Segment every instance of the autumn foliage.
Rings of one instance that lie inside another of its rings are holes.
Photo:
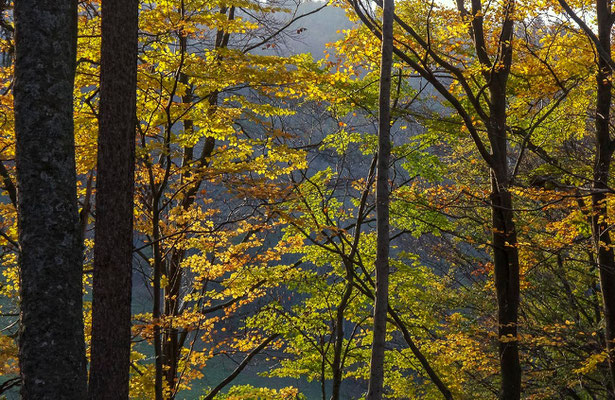
[[[381,3],[354,0],[304,4],[282,1],[224,0],[140,1],[137,81],[132,324],[130,397],[136,399],[262,399],[363,398],[368,387],[375,293],[377,136],[381,38]],[[455,399],[590,399],[615,398],[609,298],[603,284],[611,271],[605,261],[613,251],[610,237],[615,203],[610,169],[599,171],[601,96],[611,96],[610,38],[615,12],[588,1],[514,0],[438,2],[403,0],[395,2],[391,113],[389,301],[384,362],[384,398]],[[13,2],[0,0],[0,188],[0,393],[18,385],[19,276],[13,91]],[[83,282],[86,353],[89,358],[98,134],[101,0],[80,0],[74,108],[77,189],[85,252]],[[340,7],[352,23],[320,54],[297,54],[292,45],[306,35],[319,35],[302,27],[303,14]],[[605,120],[608,163],[614,151],[613,116]],[[597,36],[601,12],[608,12],[608,31]],[[504,394],[518,377],[520,396]]]

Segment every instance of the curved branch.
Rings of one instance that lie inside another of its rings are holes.
[[[274,340],[280,335],[278,334],[273,334],[268,337],[248,354],[235,369],[234,371],[215,387],[211,391],[207,396],[203,397],[203,400],[211,400],[225,387],[230,383],[242,372],[252,359],[266,347]]]

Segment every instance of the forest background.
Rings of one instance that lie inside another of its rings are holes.
[[[139,3],[136,115],[132,327],[129,397],[137,399],[355,399],[365,395],[369,380],[373,327],[376,245],[375,191],[381,39],[380,2],[293,3],[289,2],[166,0]],[[611,37],[615,18],[609,1],[515,1],[511,0],[439,2],[404,0],[396,2],[391,98],[390,223],[391,246],[384,373],[384,398],[458,399],[590,399],[615,398],[615,259],[611,242],[613,194],[610,164],[615,146],[611,113],[612,79]],[[18,351],[20,288],[17,181],[15,159],[13,2],[3,0],[1,6],[0,130],[0,172],[3,194],[0,205],[1,286],[0,367],[2,393],[11,399],[20,385]],[[99,105],[101,4],[96,0],[78,2],[78,37],[73,101],[78,205],[84,249],[83,289],[86,354],[90,347]],[[318,47],[330,40],[322,56]]]

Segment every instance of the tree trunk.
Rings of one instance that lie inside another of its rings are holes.
[[[492,154],[490,162],[492,227],[492,238],[496,294],[498,306],[498,328],[501,383],[499,399],[504,400],[518,400],[521,396],[521,370],[518,343],[518,311],[520,300],[520,270],[517,239],[512,198],[509,188],[510,184],[507,126],[507,86],[512,60],[512,44],[513,21],[508,15],[502,26],[502,43],[501,48],[503,67],[493,72],[490,77],[489,91],[490,95],[489,116],[487,128]],[[508,4],[508,12],[513,12],[514,2]]]
[[[507,143],[505,107],[506,102],[502,90],[496,88],[492,90],[492,119],[490,135],[493,149],[493,160],[491,172],[491,192],[490,196],[492,216],[492,238],[494,261],[495,284],[498,306],[498,322],[499,352],[501,377],[500,400],[519,400],[521,395],[521,371],[517,336],[518,310],[520,301],[519,264],[516,230],[513,217],[514,213],[511,194],[509,190]]]
[[[82,250],[77,205],[73,121],[73,100],[77,31],[77,0],[21,0],[15,2],[16,46],[15,81],[14,92],[18,197],[20,260],[21,321],[19,347],[19,360],[22,382],[22,399],[84,399],[86,395],[86,368],[83,327],[82,300]]]
[[[344,345],[344,316],[353,291],[353,275],[351,270],[352,264],[346,267],[348,272],[346,277],[347,281],[345,285],[339,305],[336,311],[335,327],[334,358],[332,364],[332,392],[330,400],[339,400],[340,398],[341,385],[343,380],[343,376],[344,366],[342,354]]]
[[[174,399],[177,391],[178,377],[178,369],[182,343],[180,343],[179,334],[179,330],[170,324],[165,330],[162,345],[162,351],[164,363],[164,372],[169,393],[167,399]],[[183,275],[183,271],[180,264],[184,256],[184,251],[179,249],[175,249],[169,262],[168,275],[168,284],[164,289],[164,315],[168,317],[175,318],[180,314],[179,303],[181,283]]]
[[[609,126],[610,122],[610,111],[612,100],[612,69],[609,63],[611,59],[611,42],[612,14],[610,10],[610,2],[606,0],[597,0],[596,5],[598,28],[598,39],[603,50],[606,54],[598,59],[596,111],[595,117],[596,137],[596,149],[593,179],[592,208],[593,206],[592,221],[593,236],[596,250],[596,256],[599,268],[600,285],[603,298],[606,348],[609,354],[608,361],[610,377],[608,388],[608,399],[615,399],[615,353],[615,259],[609,229],[609,215],[606,200],[606,193],[607,189],[614,143],[610,138]]]
[[[498,328],[500,367],[502,380],[501,385],[500,399],[507,400],[519,400],[521,393],[521,372],[518,345],[517,332],[519,297],[519,265],[516,234],[513,220],[512,203],[511,195],[505,187],[498,187],[496,178],[492,176],[492,191],[491,195],[493,232],[492,237],[494,257],[495,281],[498,305]]]
[[[178,370],[181,352],[183,344],[179,329],[170,326],[165,328],[164,336],[162,342],[163,366],[165,378],[169,389],[168,399],[174,399],[177,393],[179,381]],[[180,247],[179,249],[173,249],[171,253],[168,277],[168,283],[164,289],[164,316],[175,318],[179,315],[180,291],[183,278],[183,271],[181,263],[185,256],[185,251]],[[185,147],[183,151],[181,180],[184,184],[191,179],[194,147]],[[188,135],[193,134],[194,124],[190,118],[182,121],[184,133]],[[188,195],[181,202],[182,207],[186,212],[194,202],[195,196]],[[193,101],[192,89],[188,89],[186,93],[181,97],[182,103],[190,105]],[[187,45],[187,36],[179,36],[181,51],[185,52]],[[180,73],[179,81],[185,85],[189,84],[188,75]],[[192,193],[189,189],[188,194]]]
[[[133,237],[133,207],[136,109],[138,0],[102,0],[102,45],[96,207],[93,288],[92,343],[90,374],[89,399],[128,399],[131,333],[131,288]]]
[[[153,253],[154,258],[153,275],[153,309],[152,314],[154,326],[154,346],[155,368],[155,400],[163,400],[163,367],[162,342],[160,322],[161,316],[161,295],[162,261],[162,256],[160,246],[160,221],[159,198],[155,185],[152,183],[154,194],[152,202],[152,211],[153,217],[152,221],[153,233]]]
[[[375,265],[376,272],[374,318],[374,328],[370,367],[370,374],[367,400],[380,400],[383,396],[386,329],[386,320],[388,308],[389,238],[389,165],[391,147],[390,138],[390,96],[393,42],[394,0],[384,0],[382,23],[382,46],[379,101],[379,120],[376,192],[377,244],[377,255]]]

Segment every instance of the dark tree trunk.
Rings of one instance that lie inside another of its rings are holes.
[[[490,163],[491,185],[492,237],[495,283],[498,308],[498,328],[501,383],[499,399],[504,400],[518,400],[521,396],[521,371],[518,342],[518,311],[520,299],[518,243],[517,239],[512,198],[509,188],[510,184],[507,127],[507,87],[512,59],[512,41],[514,23],[509,14],[513,12],[514,2],[510,1],[507,5],[507,15],[502,26],[501,49],[503,67],[491,72],[489,90],[490,94],[489,117],[487,125],[488,135],[492,151]]]
[[[492,237],[494,257],[495,281],[498,305],[498,326],[500,367],[502,380],[501,385],[500,399],[513,400],[519,400],[521,393],[521,373],[517,335],[519,297],[519,265],[516,234],[513,218],[511,193],[505,187],[497,187],[497,179],[493,173],[492,180],[492,191],[491,195],[493,232]]]
[[[606,194],[610,172],[610,167],[614,144],[610,137],[609,125],[610,121],[610,111],[612,100],[612,69],[608,61],[611,60],[611,39],[612,17],[610,9],[610,2],[606,0],[596,1],[598,21],[598,39],[605,53],[598,61],[597,88],[595,123],[596,131],[596,151],[594,168],[592,202],[593,209],[592,218],[592,227],[599,271],[600,283],[603,299],[606,347],[609,353],[608,361],[610,376],[610,382],[608,386],[608,398],[615,399],[615,373],[615,259],[609,229],[609,215],[606,202]]]
[[[341,385],[343,380],[344,365],[342,356],[344,344],[344,316],[353,291],[353,276],[350,268],[352,268],[352,264],[346,267],[349,269],[346,277],[347,281],[345,285],[339,305],[336,311],[335,327],[334,358],[332,364],[332,392],[330,400],[339,400],[340,398]]]
[[[161,286],[162,270],[163,266],[162,261],[162,256],[160,246],[160,225],[159,195],[155,194],[153,198],[152,205],[153,221],[152,219],[153,233],[153,251],[154,255],[153,278],[153,310],[152,314],[154,326],[154,345],[155,367],[155,400],[163,400],[163,366],[162,343],[162,339],[160,323],[161,315]],[[155,185],[153,190],[156,191]]]
[[[162,354],[164,362],[163,369],[169,392],[168,399],[174,399],[178,390],[179,379],[178,372],[180,358],[184,335],[180,334],[179,329],[170,326],[165,328],[162,343]],[[183,271],[181,263],[185,256],[185,250],[181,249],[174,249],[171,253],[168,275],[168,283],[164,289],[164,315],[173,318],[177,317],[180,313],[179,305],[181,284],[183,279]],[[181,181],[186,182],[190,180],[192,175],[191,166],[193,162],[194,152],[194,147],[185,147],[182,159],[182,170]],[[182,208],[187,211],[193,203],[195,198],[190,189],[181,203]],[[186,119],[182,121],[184,133],[189,134],[193,133],[194,125],[192,119]],[[193,96],[190,88],[181,98],[183,103],[189,105],[193,103]],[[181,51],[185,52],[187,45],[187,36],[179,36]],[[181,73],[179,79],[182,84],[189,85],[189,80],[187,74]]]
[[[376,270],[374,320],[374,328],[370,367],[370,375],[367,400],[380,400],[383,396],[386,329],[386,320],[388,308],[389,264],[389,165],[391,147],[390,138],[390,96],[393,44],[394,0],[384,0],[382,23],[382,47],[380,79],[379,108],[378,154],[377,167],[376,192],[377,242],[377,252],[375,266]]]
[[[176,396],[180,378],[178,371],[182,347],[188,332],[169,326],[163,330],[158,328],[158,339],[160,346],[160,373],[156,372],[156,387],[162,386],[162,378],[166,380],[169,392],[167,397],[172,400]],[[185,256],[185,250],[176,249],[171,252],[169,267],[167,272],[168,282],[161,297],[164,303],[164,316],[174,318],[181,314],[180,305],[181,286],[184,274],[181,263]],[[193,172],[207,166],[215,146],[215,138],[207,137],[204,143],[199,157],[194,160],[194,147],[185,147],[182,159],[182,165],[183,171],[181,177],[183,183],[193,179]],[[197,193],[204,178],[199,177],[188,186],[181,204],[182,208],[187,211],[195,202]],[[220,29],[216,35],[215,49],[226,47],[230,38],[229,34]],[[214,110],[218,100],[218,92],[214,91],[208,95],[208,102],[210,106],[210,110]],[[184,119],[183,124],[184,132],[189,133],[194,131],[194,122],[190,119]],[[180,51],[185,54],[187,50],[187,36],[179,35]],[[192,104],[194,97],[189,89],[181,98],[184,104]],[[180,71],[179,80],[184,85],[189,85],[189,77]],[[228,19],[234,19],[234,6],[229,9],[222,7],[221,13],[229,12]]]
[[[20,371],[23,383],[21,391],[23,399],[84,399],[86,395],[86,369],[82,306],[82,252],[77,205],[73,121],[73,100],[77,31],[77,0],[21,0],[15,2],[16,46],[15,81],[14,92],[19,223],[21,302],[21,322],[19,346]]]
[[[170,394],[167,397],[174,400],[177,389],[178,370],[181,346],[180,339],[179,330],[171,325],[165,328],[162,346],[162,350],[164,362],[164,372],[168,389]],[[184,251],[175,248],[170,261],[168,271],[169,283],[164,289],[164,315],[175,318],[180,314],[179,305],[181,283],[183,275],[183,271],[180,263],[184,256]]]
[[[178,390],[179,380],[178,371],[184,335],[180,334],[180,330],[172,326],[165,327],[162,342],[162,354],[164,363],[163,367],[165,380],[169,391],[168,398],[174,399]],[[171,253],[168,271],[168,283],[165,287],[163,295],[164,303],[164,316],[175,318],[181,313],[179,308],[181,284],[183,279],[183,271],[181,264],[186,252],[182,249],[174,249]],[[190,165],[193,161],[194,147],[186,147],[183,154],[181,178],[183,182],[191,179],[192,173]],[[181,203],[182,208],[187,211],[194,202],[195,198],[190,187]],[[183,121],[183,128],[186,133],[193,131],[193,122],[190,118]],[[193,98],[192,94],[189,90],[182,98],[183,104],[192,104]],[[179,40],[183,52],[186,48],[187,38],[183,36]],[[188,85],[188,77],[182,73],[179,80],[184,84]]]
[[[492,120],[490,135],[493,151],[493,163],[491,171],[491,188],[492,236],[495,283],[498,306],[498,328],[501,380],[500,400],[519,400],[521,395],[521,369],[520,364],[517,333],[518,329],[518,311],[520,300],[519,275],[519,263],[516,230],[513,218],[514,214],[511,194],[509,190],[509,174],[508,169],[506,119],[505,108],[506,100],[503,92],[505,85],[498,89],[492,89]]]
[[[89,399],[128,399],[131,331],[131,296],[134,173],[136,110],[138,0],[102,0],[102,42],[98,154],[93,286],[92,351],[90,373]]]

